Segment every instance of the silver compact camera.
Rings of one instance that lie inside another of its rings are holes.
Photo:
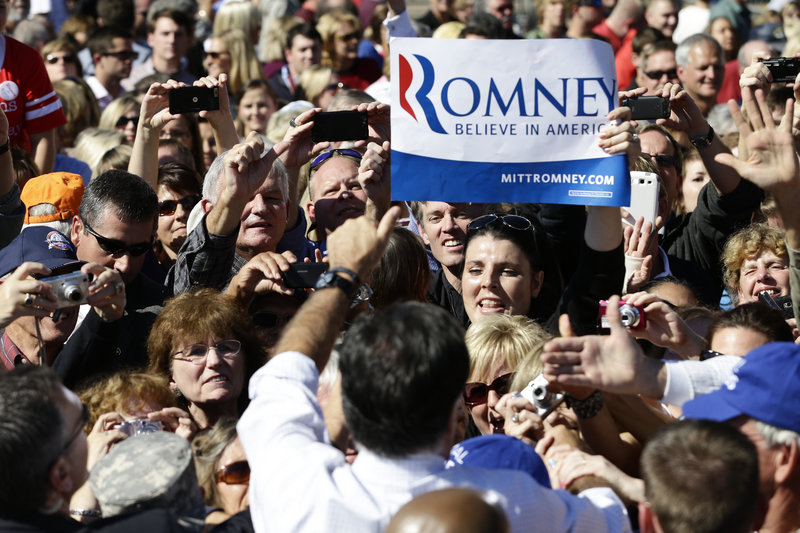
[[[541,373],[523,389],[519,394],[536,407],[537,413],[540,418],[544,419],[564,401],[564,394],[552,392],[548,391],[548,381]]]
[[[67,274],[51,277],[41,279],[42,282],[49,285],[57,299],[57,308],[62,308],[80,305],[86,303],[89,295],[89,275],[79,271]]]
[[[130,436],[138,435],[155,432],[163,430],[162,424],[159,420],[139,419],[126,421],[114,428],[117,429]]]

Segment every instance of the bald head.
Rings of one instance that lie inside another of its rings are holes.
[[[505,514],[500,507],[488,503],[481,492],[471,489],[452,488],[426,493],[417,497],[402,507],[392,519],[384,533],[508,533],[510,529]]]

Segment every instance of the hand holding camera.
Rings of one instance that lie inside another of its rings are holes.
[[[5,280],[0,283],[0,327],[4,327],[21,316],[34,316],[39,318],[47,316],[57,308],[56,299],[50,286],[34,278],[33,274],[47,276],[51,270],[41,263],[25,262],[15,269],[13,273]]]

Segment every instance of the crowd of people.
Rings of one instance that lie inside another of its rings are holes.
[[[518,13],[512,0],[432,0],[426,14],[413,21],[404,0],[213,1],[209,0],[0,1],[0,202],[0,531],[515,532],[800,532],[800,237],[800,81],[778,82],[762,59],[793,55],[800,47],[800,2],[773,0],[758,15],[736,0],[681,4],[673,0],[536,0],[534,13]],[[497,39],[591,38],[608,42],[613,49],[621,105],[610,111],[597,143],[610,155],[624,155],[631,170],[648,172],[658,180],[657,212],[652,220],[632,217],[625,208],[589,205],[449,203],[446,198],[392,198],[392,180],[404,180],[403,169],[392,169],[389,48],[393,37]],[[367,116],[367,139],[331,142],[314,140],[315,118],[321,111],[357,110]],[[669,118],[636,122],[622,100],[647,95],[669,100]],[[219,103],[194,113],[171,113],[170,99],[188,87],[207,88]]]

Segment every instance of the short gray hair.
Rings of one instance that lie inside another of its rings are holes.
[[[57,220],[46,222],[24,224],[24,227],[47,227],[60,232],[69,238],[71,230],[71,218],[68,220]],[[47,203],[41,203],[29,207],[28,214],[31,217],[37,217],[41,216],[54,215],[58,213],[57,209],[53,204]]]
[[[763,422],[759,420],[753,419],[756,428],[763,437],[769,446],[785,445],[789,447],[793,441],[800,449],[800,434],[791,430],[782,428]]]
[[[680,43],[676,49],[675,53],[675,57],[677,65],[684,67],[688,66],[689,62],[689,53],[694,46],[701,43],[707,43],[716,49],[719,59],[721,65],[724,60],[724,53],[721,46],[714,38],[707,34],[703,33],[698,33],[687,38]]]
[[[224,169],[224,158],[228,151],[225,151],[218,155],[212,163],[205,175],[202,192],[204,199],[208,200],[215,205],[218,201],[221,190],[220,179]],[[267,176],[276,180],[284,201],[288,199],[289,195],[288,178],[289,180],[288,171],[284,164],[280,159],[276,159],[273,164]],[[262,158],[272,147],[273,143],[268,143],[263,153]]]

